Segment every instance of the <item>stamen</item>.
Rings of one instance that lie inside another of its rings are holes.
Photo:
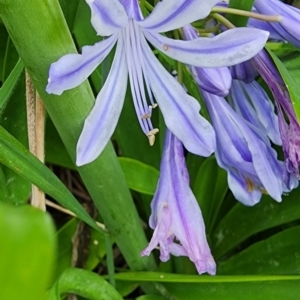
[[[140,37],[139,38],[138,51],[141,58],[141,63],[143,75],[145,82],[147,91],[149,98],[151,104],[154,105],[154,102],[152,92],[150,86],[149,80],[147,74],[143,71],[146,70],[143,57],[141,46],[141,39],[144,38],[141,31],[134,23],[134,28],[136,32],[136,35]]]
[[[150,146],[153,146],[155,142],[155,135],[151,135],[149,136],[148,137],[148,138]]]
[[[146,119],[151,118],[151,115],[149,114],[145,114],[141,116],[142,119]]]
[[[167,45],[163,45],[163,50],[167,51],[169,47]]]
[[[159,131],[159,129],[155,128],[153,129],[146,134],[148,136],[154,135],[158,133]]]

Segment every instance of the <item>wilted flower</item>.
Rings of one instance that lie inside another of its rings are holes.
[[[165,0],[157,4],[150,15],[143,19],[137,0],[86,0],[92,11],[92,25],[100,36],[111,36],[93,46],[83,47],[82,54],[70,54],[66,55],[51,65],[47,92],[57,94],[81,84],[95,69],[103,60],[117,43],[114,60],[106,81],[98,96],[94,107],[85,122],[77,147],[77,165],[81,165],[91,162],[101,153],[111,136],[116,126],[123,105],[127,84],[127,77],[129,73],[131,90],[134,104],[138,119],[142,129],[149,139],[150,144],[153,144],[158,129],[153,128],[150,117],[152,109],[156,106],[153,95],[158,103],[163,114],[166,125],[176,137],[180,139],[189,151],[198,155],[209,156],[215,149],[215,139],[213,131],[209,123],[199,115],[200,106],[196,100],[185,93],[184,89],[162,66],[151,51],[146,39],[162,52],[172,58],[193,66],[210,67],[217,67],[233,65],[252,57],[264,46],[269,33],[257,29],[241,28],[232,29],[213,38],[199,38],[189,41],[174,40],[158,33],[175,29],[207,16],[218,0],[187,0],[169,1]],[[151,104],[147,103],[146,90]]]
[[[206,238],[205,227],[200,208],[189,186],[189,177],[185,162],[182,143],[167,129],[165,140],[163,155],[160,169],[161,171],[157,189],[151,204],[152,212],[150,219],[150,226],[154,231],[153,236],[147,248],[142,251],[142,255],[149,255],[151,251],[159,245],[160,249],[160,260],[167,261],[171,254],[178,256],[188,256],[195,265],[199,274],[206,272],[214,276],[216,272],[216,265],[210,251]]]
[[[296,8],[289,5],[285,4],[279,0],[255,0],[254,5],[258,12],[269,15],[280,15],[280,19],[279,22],[270,22],[269,24],[282,38],[300,48],[300,10]]]
[[[260,74],[267,84],[273,94],[278,113],[279,121],[279,128],[281,136],[283,149],[287,168],[289,172],[299,177],[300,153],[300,127],[286,86],[280,74],[268,54],[263,49],[253,60],[255,63],[256,67]]]
[[[271,147],[270,142],[266,136],[258,129],[234,112],[225,99],[202,91],[216,134],[217,146],[215,154],[218,164],[228,172],[228,184],[236,199],[246,205],[250,206],[256,204],[260,200],[262,193],[267,193],[277,201],[281,201],[282,192],[288,190],[290,185],[289,178],[286,178],[285,170],[283,162],[278,161],[276,151]]]

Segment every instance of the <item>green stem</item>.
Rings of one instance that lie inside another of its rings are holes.
[[[50,64],[56,61],[63,55],[77,52],[70,33],[57,0],[31,0],[29,5],[25,0],[0,0],[0,17],[5,25],[14,44],[35,86],[42,98],[46,109],[57,129],[73,161],[75,160],[76,145],[83,126],[84,121],[94,104],[94,97],[91,89],[87,81],[78,87],[64,93],[60,96],[50,95],[44,91],[47,83],[48,71]],[[135,270],[154,269],[155,265],[153,257],[140,257],[140,251],[148,244],[138,215],[112,145],[110,142],[99,158],[92,163],[77,169],[80,174],[102,217],[107,228],[116,241],[130,268]]]
[[[211,12],[214,13],[223,13],[234,14],[236,15],[249,17],[264,21],[271,22],[279,22],[281,18],[281,16],[279,15],[265,15],[248,11],[240,10],[239,9],[220,7],[217,6],[213,8]]]
[[[221,15],[217,13],[211,13],[210,16],[217,20],[228,28],[235,28],[235,26],[227,19]]]

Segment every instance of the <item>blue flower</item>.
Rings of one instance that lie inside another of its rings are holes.
[[[280,15],[280,22],[270,22],[269,24],[282,38],[291,43],[297,47],[300,47],[300,29],[299,31],[300,23],[300,10],[296,8],[286,4],[278,0],[255,0],[254,5],[258,12],[269,15]]]
[[[163,155],[161,165],[161,171],[157,189],[151,204],[152,212],[150,219],[150,226],[154,231],[153,236],[148,246],[142,251],[142,255],[149,255],[151,251],[159,245],[160,253],[160,260],[167,261],[171,254],[178,256],[188,256],[195,265],[199,275],[206,272],[212,275],[216,274],[216,265],[210,251],[206,238],[204,221],[198,203],[189,186],[189,177],[185,162],[182,143],[167,129],[165,140]]]
[[[208,109],[216,134],[217,146],[215,154],[218,164],[228,172],[228,184],[236,199],[245,205],[251,206],[259,202],[261,197],[262,193],[266,193],[280,203],[282,193],[289,190],[290,186],[298,183],[291,183],[289,176],[285,173],[284,163],[277,160],[277,152],[272,148],[268,139],[261,131],[234,112],[225,99],[202,91],[202,94]]]
[[[282,143],[279,130],[278,122],[278,118],[274,110],[274,106],[267,94],[261,86],[255,81],[248,84],[238,80],[233,80],[230,92],[228,99],[230,104],[236,112],[240,115],[247,121],[253,125],[262,133],[269,137],[274,144],[281,145]]]
[[[155,134],[159,131],[151,124],[151,111],[157,105],[154,101],[155,98],[163,114],[166,125],[190,152],[204,156],[210,155],[215,150],[215,138],[213,130],[209,123],[199,115],[200,106],[196,99],[187,95],[182,87],[164,68],[159,62],[148,45],[147,40],[156,48],[173,59],[178,60],[189,65],[201,67],[219,67],[233,65],[251,58],[263,47],[268,37],[268,33],[257,29],[241,28],[232,29],[213,38],[199,38],[189,41],[173,40],[159,33],[180,27],[207,16],[218,0],[165,0],[157,4],[150,15],[143,19],[137,0],[85,0],[91,9],[92,15],[91,22],[98,35],[109,36],[104,40],[93,45],[83,47],[82,54],[69,54],[62,57],[50,67],[47,92],[59,95],[64,91],[75,87],[82,83],[96,68],[113,48],[117,44],[114,60],[106,81],[97,98],[94,107],[85,121],[84,126],[77,145],[77,166],[91,162],[100,154],[109,140],[115,128],[122,109],[127,85],[128,74],[134,105],[138,120],[143,131],[149,139],[150,144],[154,144]],[[148,94],[150,106],[145,95]]]
[[[228,67],[211,68],[200,68],[193,66],[189,66],[190,71],[199,87],[208,92],[220,96],[224,96],[228,95],[231,84],[232,79],[231,74]],[[183,27],[183,34],[185,40],[191,40],[195,39],[199,37],[194,27],[188,24]]]

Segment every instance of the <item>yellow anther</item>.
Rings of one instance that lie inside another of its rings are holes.
[[[151,136],[157,134],[159,131],[159,129],[155,128],[153,129],[146,134],[147,136]]]
[[[255,190],[255,186],[253,182],[250,180],[252,179],[246,178],[246,182],[247,190],[250,194],[252,192]]]
[[[148,138],[150,146],[153,146],[155,142],[155,135],[149,135]]]

